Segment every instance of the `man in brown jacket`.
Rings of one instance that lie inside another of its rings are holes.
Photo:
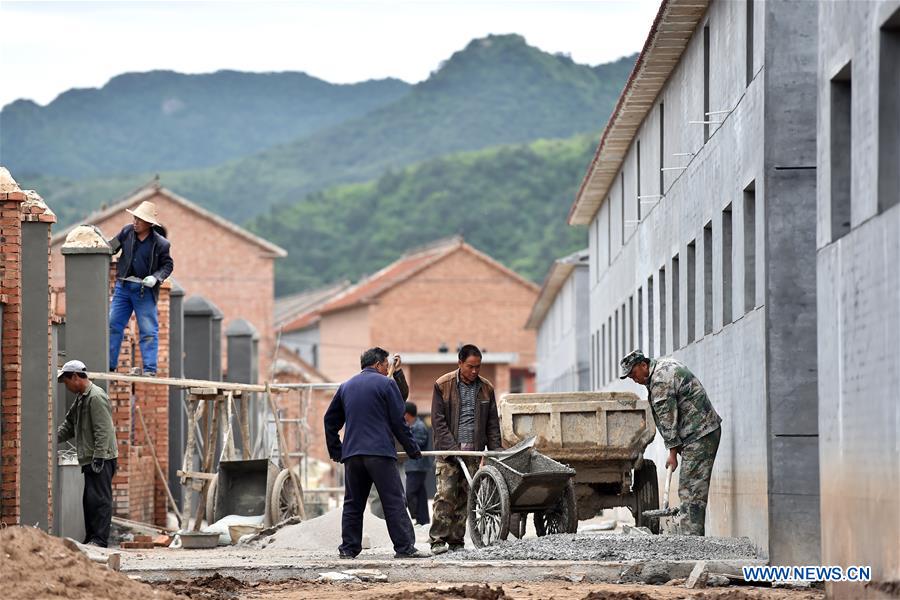
[[[458,353],[458,369],[444,375],[435,382],[432,403],[432,421],[435,450],[496,450],[501,448],[499,419],[493,387],[487,379],[479,376],[482,354],[475,345],[464,345]],[[430,530],[431,549],[434,555],[463,548],[466,529],[466,515],[468,488],[467,480],[456,458],[442,457],[435,462],[437,487],[434,499],[432,524]],[[465,459],[471,474],[477,469],[479,460]]]

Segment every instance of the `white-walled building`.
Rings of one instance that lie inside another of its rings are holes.
[[[588,293],[588,250],[581,250],[554,262],[545,280],[526,324],[526,328],[537,330],[537,361],[536,384],[537,392],[585,391],[590,389],[590,349]]]
[[[652,357],[671,355],[686,363],[701,379],[722,419],[723,433],[711,483],[707,534],[749,537],[778,564],[818,564],[820,543],[816,330],[816,84],[818,4],[810,2],[664,0],[636,65],[610,120],[570,213],[570,224],[589,225],[591,370],[592,389],[634,391],[646,398],[646,389],[616,377],[618,360],[636,346]],[[646,453],[659,465],[664,464],[664,447],[658,436]]]

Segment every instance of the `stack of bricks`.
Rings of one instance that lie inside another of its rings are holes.
[[[161,525],[166,523],[167,502],[164,484],[156,474],[153,456],[134,406],[140,407],[163,472],[167,472],[168,456],[168,386],[156,384],[110,382],[109,391],[119,451],[118,471],[113,480],[114,509],[116,514],[133,520]],[[171,284],[164,282],[161,287],[157,306],[159,321],[159,344],[157,375],[163,378],[169,376],[169,313]],[[125,373],[142,364],[136,320],[133,315],[126,328],[116,371]],[[111,294],[115,279],[116,265],[114,261],[111,265],[110,280]]]
[[[0,167],[0,301],[3,305],[2,330],[2,347],[0,351],[0,363],[2,367],[0,390],[0,524],[17,524],[20,519],[20,485],[22,394],[21,370],[22,350],[22,222],[56,223],[56,218],[35,192],[21,190],[6,169]],[[52,443],[52,398],[48,395],[48,471],[53,468]],[[46,333],[49,365],[51,360],[51,320],[48,312]],[[52,486],[48,485],[48,506],[52,506]],[[50,227],[48,226],[48,244],[47,267],[49,272]],[[47,521],[52,520],[52,508]]]

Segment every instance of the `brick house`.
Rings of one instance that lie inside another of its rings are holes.
[[[171,253],[175,263],[173,276],[184,289],[187,296],[202,295],[216,305],[224,314],[223,332],[232,320],[242,318],[252,323],[260,333],[259,365],[261,374],[267,373],[273,348],[274,259],[287,256],[285,250],[210,212],[154,182],[138,190],[127,198],[86,218],[84,223],[98,226],[107,238],[114,236],[123,226],[132,222],[132,216],[124,210],[132,209],[145,200],[155,203],[172,245]],[[51,284],[55,290],[65,286],[61,247],[71,227],[52,235]],[[223,366],[227,362],[223,346]]]
[[[454,237],[410,252],[380,271],[339,293],[310,312],[297,316],[282,329],[285,335],[297,330],[315,328],[319,340],[318,369],[333,381],[343,381],[359,371],[359,354],[367,347],[378,345],[402,355],[406,374],[410,384],[410,399],[426,412],[430,412],[431,393],[435,379],[456,367],[456,349],[459,344],[474,343],[485,351],[482,374],[494,383],[498,395],[513,390],[527,391],[533,388],[536,334],[523,326],[538,295],[538,287],[465,242],[462,238]]]

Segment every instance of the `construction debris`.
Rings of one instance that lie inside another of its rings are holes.
[[[441,555],[436,559],[449,558],[467,560],[591,560],[614,561],[639,560],[667,560],[671,561],[758,558],[758,553],[749,538],[731,538],[691,536],[592,534],[559,534],[542,537],[503,542],[490,547]]]

